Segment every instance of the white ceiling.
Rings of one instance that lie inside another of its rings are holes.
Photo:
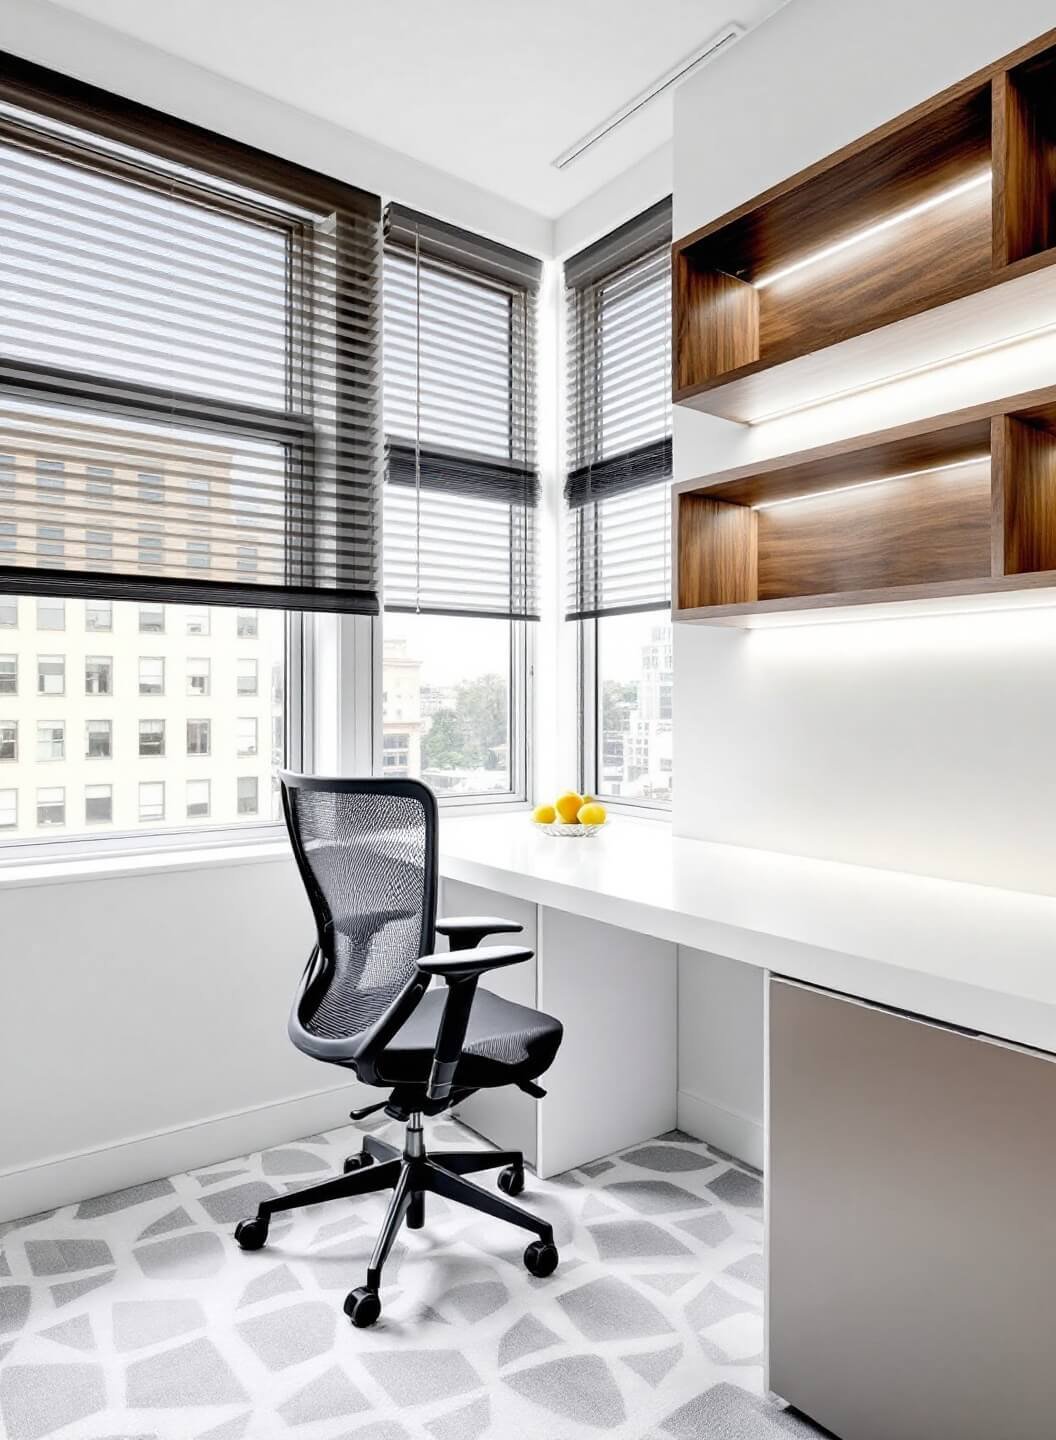
[[[369,138],[549,217],[558,216],[671,138],[671,96],[658,100],[564,173],[553,169],[550,161],[732,20],[751,29],[785,0],[176,0],[58,0],[64,7]]]

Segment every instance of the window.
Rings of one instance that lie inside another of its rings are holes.
[[[164,634],[165,626],[165,608],[162,604],[141,605],[139,607],[138,622],[139,634]]]
[[[61,696],[65,694],[65,656],[38,656],[38,693],[51,696]]]
[[[0,597],[0,628],[18,628],[18,600],[14,597]]]
[[[37,789],[37,825],[42,828],[51,827],[60,827],[65,825],[65,787],[46,787]]]
[[[39,497],[42,501],[49,502],[60,500],[65,487],[64,462],[48,459],[38,459],[36,463],[36,478]]]
[[[255,696],[258,692],[258,663],[256,659],[250,658],[240,658],[236,663],[236,693],[240,696]]]
[[[145,527],[138,537],[138,566],[141,571],[161,571],[164,561],[164,547],[162,535],[156,531],[147,531]]]
[[[672,630],[664,612],[670,609],[670,202],[664,202],[568,261],[565,270],[570,361],[566,496],[569,545],[569,619],[578,623],[581,785],[600,797],[653,806],[670,803],[672,782],[671,656]]]
[[[164,691],[165,660],[160,657],[139,657],[139,695],[162,695]]]
[[[0,830],[13,830],[17,828],[18,821],[17,790],[10,788],[0,790]]]
[[[188,719],[186,723],[186,752],[188,756],[209,756],[211,748],[211,722],[207,719]]]
[[[47,557],[57,561],[61,557],[65,556],[64,527],[42,525],[37,527],[37,544],[36,548],[38,557]],[[61,564],[53,563],[49,568],[62,568]]]
[[[109,696],[113,694],[113,657],[90,656],[85,659],[85,694],[91,695]]]
[[[50,630],[61,631],[66,629],[65,600],[42,597],[36,601],[36,624],[38,630]]]
[[[165,753],[165,721],[161,719],[139,720],[138,726],[139,742],[139,755],[143,758],[154,758],[163,757]]]
[[[0,133],[0,191],[5,197],[4,298],[1,349],[9,369],[33,379],[6,408],[3,450],[12,454],[11,471],[17,542],[0,560],[21,569],[17,587],[35,595],[53,592],[87,606],[100,589],[99,564],[108,565],[101,592],[115,608],[106,638],[85,638],[89,624],[39,636],[22,663],[39,669],[18,695],[16,656],[4,676],[3,714],[23,725],[15,771],[38,765],[32,738],[40,714],[63,721],[76,742],[46,778],[61,793],[59,820],[71,829],[85,825],[86,781],[112,784],[111,820],[93,819],[93,828],[183,826],[187,776],[211,781],[210,822],[255,821],[265,809],[271,756],[238,758],[229,716],[252,711],[267,734],[281,730],[286,688],[284,603],[341,615],[373,615],[380,590],[380,202],[376,197],[232,142],[212,143],[199,130],[7,56],[0,77],[0,104],[17,107],[17,123]],[[145,788],[131,765],[142,714],[184,733],[188,717],[208,702],[180,694],[190,652],[223,696],[217,754],[141,767]],[[258,632],[238,640],[238,668],[230,610],[186,639],[187,598],[200,605],[237,598],[238,607],[259,607]],[[86,703],[78,682],[88,654],[106,648],[123,685]],[[78,743],[90,716],[108,720],[121,768],[105,759],[91,770]],[[24,794],[14,839],[35,833],[35,780],[4,771],[4,779]],[[138,602],[172,605],[164,634],[138,631]],[[257,678],[253,704],[230,705],[250,662]],[[113,558],[86,564],[88,546],[109,549]],[[163,770],[176,795],[148,788]],[[290,622],[290,653],[300,662],[299,629]],[[37,525],[63,531],[63,539],[37,535]],[[36,541],[66,550],[37,554]],[[14,635],[0,650],[20,651]]]
[[[40,721],[37,726],[37,761],[42,762],[61,760],[65,759],[65,721]]]
[[[0,455],[0,500],[7,502],[15,501],[16,493],[16,476],[15,455],[5,453]]]
[[[17,526],[12,522],[0,522],[0,553],[5,552],[12,553],[16,551]]]
[[[201,697],[210,695],[211,679],[211,664],[208,658],[199,657],[187,660],[187,695],[197,697]]]
[[[388,459],[385,492],[385,619],[383,673],[383,773],[423,777],[441,798],[523,796],[527,790],[529,621],[536,617],[535,514],[538,490],[534,440],[535,308],[540,266],[528,257],[390,205],[384,263],[384,405]],[[472,561],[463,552],[459,537],[472,537]]]
[[[164,819],[165,809],[165,787],[164,782],[140,782],[139,787],[139,816],[140,822],[156,822]]]
[[[256,639],[258,634],[258,615],[255,610],[245,611],[239,610],[236,615],[236,633],[238,639]]]
[[[16,695],[18,691],[18,658],[13,655],[0,655],[0,695]]]
[[[141,503],[150,504],[162,504],[164,500],[164,484],[162,476],[156,473],[139,473],[138,478],[138,498]]]
[[[237,807],[239,815],[254,815],[258,813],[258,798],[259,782],[257,776],[250,776],[237,778]]]
[[[87,785],[85,789],[85,824],[92,824],[111,823],[113,818],[112,785]]]
[[[86,720],[86,739],[85,758],[92,759],[111,759],[113,754],[112,737],[112,721],[108,719]]]
[[[239,757],[255,756],[258,752],[258,720],[254,717],[242,717],[237,719],[237,753]]]
[[[186,789],[186,810],[187,818],[204,818],[210,815],[210,780],[199,780],[187,780]]]
[[[112,602],[108,601],[88,600],[85,604],[85,628],[89,631],[110,632],[113,627],[113,609]]]
[[[210,632],[210,611],[204,607],[188,607],[186,622],[186,635],[191,636],[208,636]]]
[[[113,533],[108,530],[88,529],[85,533],[85,544],[86,558],[94,562],[98,562],[95,568],[105,568],[108,562],[113,561]]]
[[[113,500],[113,470],[107,467],[89,466],[86,469],[86,477],[85,492],[92,504],[105,504]]]
[[[18,758],[18,721],[0,721],[0,762],[6,761],[15,762]]]

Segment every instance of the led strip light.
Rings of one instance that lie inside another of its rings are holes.
[[[903,380],[916,378],[943,370],[955,364],[985,355],[1000,352],[1048,335],[1056,334],[1056,321],[1000,340],[952,353],[947,356],[838,391],[804,401],[751,419],[747,423],[753,426],[769,423],[847,399],[859,397]]]
[[[905,223],[991,182],[991,170],[988,169],[905,210],[901,211],[806,256],[752,282],[756,290],[762,290],[799,272],[822,262],[873,237]]]
[[[990,461],[990,455],[986,453],[956,461],[865,481],[814,491],[801,495],[785,497],[776,500],[760,502],[750,507],[754,510],[765,510],[791,504],[815,500],[833,495],[874,487],[921,476],[954,470]]]

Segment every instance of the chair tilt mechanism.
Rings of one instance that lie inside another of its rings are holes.
[[[349,1292],[343,1308],[357,1327],[369,1326],[379,1318],[382,1270],[401,1225],[418,1230],[425,1222],[425,1195],[432,1193],[526,1229],[537,1237],[524,1252],[525,1267],[536,1277],[550,1276],[559,1262],[550,1224],[503,1197],[520,1195],[525,1183],[523,1154],[483,1150],[429,1154],[425,1149],[422,1116],[440,1114],[480,1089],[512,1084],[537,1097],[545,1093],[534,1082],[552,1064],[562,1037],[562,1025],[550,1016],[477,988],[481,975],[531,959],[533,951],[514,945],[477,947],[491,935],[519,933],[521,925],[494,917],[460,917],[436,921],[438,811],[433,793],[421,782],[399,779],[329,779],[282,774],[283,804],[294,852],[314,912],[317,934],[289,1019],[292,1043],[311,1057],[351,1069],[366,1084],[390,1089],[389,1099],[351,1113],[355,1121],[379,1110],[406,1124],[403,1149],[367,1134],[360,1151],[346,1158],[343,1175],[263,1202],[234,1232],[241,1249],[257,1250],[267,1242],[270,1217],[280,1211],[387,1190],[393,1192],[363,1285]],[[468,1175],[498,1168],[499,1196],[464,1178]],[[436,933],[449,939],[450,952],[434,954]]]

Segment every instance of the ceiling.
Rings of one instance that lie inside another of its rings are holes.
[[[733,20],[750,29],[785,0],[180,0],[175,5],[126,0],[58,0],[69,9],[397,150],[549,217],[558,216],[671,138],[671,94],[649,106],[564,173],[552,168],[551,160]]]

